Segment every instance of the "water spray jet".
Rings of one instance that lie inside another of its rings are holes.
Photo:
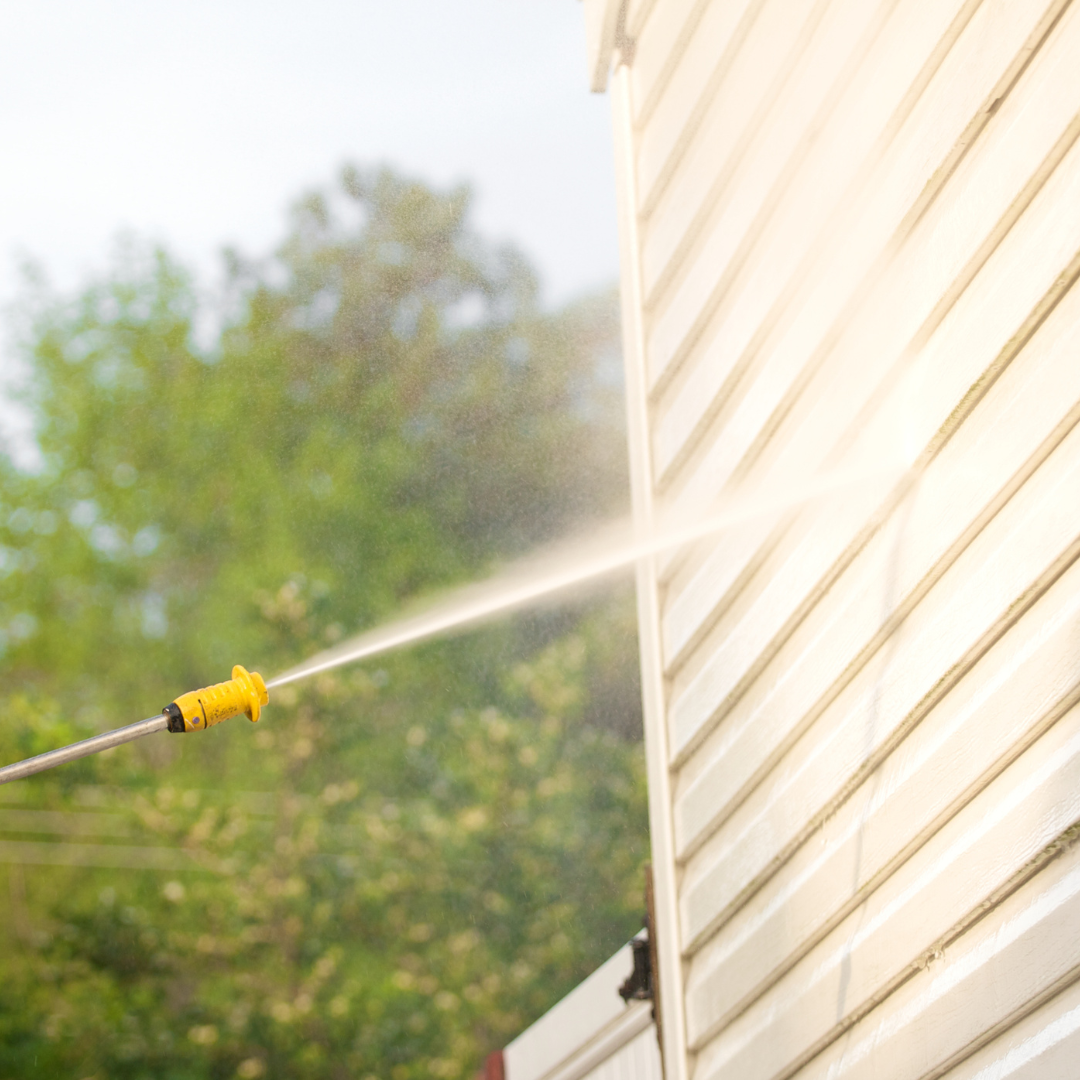
[[[592,535],[588,540],[558,549],[543,557],[526,559],[485,582],[460,588],[415,614],[389,622],[308,659],[267,681],[237,664],[230,680],[179,696],[157,716],[0,768],[1,785],[163,730],[175,733],[198,732],[239,714],[258,722],[261,708],[269,703],[268,690],[352,663],[484,622],[629,568],[641,560],[758,518],[786,511],[841,490],[886,477],[897,479],[907,470],[908,462],[896,462],[881,467],[831,471],[793,487],[742,497],[737,494],[698,520],[674,522],[645,533],[628,523],[617,524]]]

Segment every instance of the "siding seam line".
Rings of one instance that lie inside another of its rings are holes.
[[[1002,1034],[1018,1024],[1080,980],[1080,966],[1077,966],[1007,1016],[937,1067],[922,1076],[917,1080],[939,1080],[958,1065]]]
[[[886,983],[864,1003],[774,1076],[771,1080],[787,1080],[873,1011],[912,978],[928,967],[949,945],[953,944],[1048,865],[1075,847],[1080,831],[1075,824],[1064,831],[1041,852],[974,908],[952,928]],[[955,1066],[1080,978],[1080,964],[1038,993],[1010,1016],[994,1025],[962,1049],[923,1075],[919,1080],[937,1080]]]
[[[913,486],[1005,371],[1080,276],[1080,252],[1062,272],[1009,341],[961,399],[913,465],[832,566],[811,590],[737,683],[690,740],[673,758],[673,767],[679,768],[737,703],[802,622],[904,500]],[[1027,467],[1037,468],[1077,421],[1074,408],[1063,419],[991,501],[909,594],[916,604],[948,567],[941,564],[948,557],[950,565],[959,554],[955,547],[963,541],[965,547],[1015,493],[1015,483]],[[854,657],[852,676],[874,653]],[[880,631],[865,648],[880,648]],[[668,680],[682,667],[666,669]],[[1080,115],[1071,126],[1080,134]],[[886,637],[899,624],[899,620],[886,630]],[[830,454],[827,463],[836,463]],[[919,591],[925,581],[926,589]]]
[[[896,372],[922,350],[983,267],[1026,211],[1080,135],[1080,113],[1069,125],[979,247],[953,280],[881,383],[877,392],[855,418],[826,460],[826,466],[835,464],[857,435],[865,410],[879,403],[883,387],[889,387]],[[735,483],[746,482],[746,476],[771,442],[814,376],[826,366],[828,358],[823,356],[814,370],[808,364],[793,382],[784,402],[772,413],[731,476]]]
[[[725,78],[733,60],[748,36],[768,0],[752,0],[741,18],[726,47],[697,98],[691,111],[665,159],[664,164],[650,188],[650,194],[637,209],[642,218],[648,217],[655,208],[656,201],[665,189],[684,154],[689,143],[698,129],[705,112]],[[648,383],[646,368],[646,388]],[[644,294],[642,297],[644,311]]]
[[[660,69],[660,73],[642,105],[639,116],[632,120],[635,131],[639,132],[647,123],[665,91],[678,64],[709,5],[710,0],[697,0],[672,46]],[[649,9],[636,27],[628,27],[628,34],[636,40],[644,32],[649,15],[656,9],[654,0]]]
[[[968,0],[914,79],[867,157],[875,163],[865,167],[869,173],[875,169],[967,24],[983,0]],[[727,280],[723,275],[701,306],[664,371],[650,392],[653,401],[660,397],[679,369],[683,367],[722,302]],[[857,305],[870,286],[892,259],[892,254],[903,242],[906,217],[898,227],[893,239],[884,249],[862,286],[844,310]],[[786,310],[791,300],[810,282],[812,265],[820,255],[816,244],[804,261],[808,264],[797,285],[790,286],[776,302],[772,310]],[[775,325],[769,324],[768,317],[745,350],[752,360],[767,339],[783,323],[777,315]],[[745,262],[744,240],[732,261]],[[842,198],[834,215],[839,215],[847,200]],[[828,240],[827,228],[823,234],[822,244]],[[752,232],[762,209],[747,233]],[[771,204],[767,204],[770,216],[774,208]],[[853,184],[862,176],[861,168]]]
[[[1052,704],[1032,726],[973,783],[958,796],[870,878],[802,943],[788,954],[781,963],[703,1031],[693,1044],[698,1049],[720,1033],[765,994],[846,918],[863,903],[959,813],[1056,724],[1080,703],[1080,682]],[[950,931],[951,937],[947,935],[930,947],[926,955],[944,948],[960,934]],[[1063,833],[1034,858],[1043,859],[1038,868],[1050,860],[1043,857],[1067,834]],[[968,929],[977,919],[963,926]],[[873,778],[871,772],[862,783]],[[1079,828],[1075,825],[1065,832]]]
[[[879,255],[862,285],[847,303],[837,321],[846,324],[852,312],[873,289],[909,235],[940,194],[1007,95],[1011,92],[1072,1],[1055,0],[964,130],[943,163],[935,170]],[[829,240],[838,234],[839,219],[847,214],[848,198],[843,198],[787,286],[775,302],[746,349],[748,365],[753,366],[754,356],[773,333],[784,326],[783,312],[797,302],[800,294],[813,278],[813,267],[829,249]],[[928,61],[886,127],[887,136],[872,148],[866,159],[874,164],[861,167],[847,190],[867,190],[867,174],[878,168],[887,151],[942,62],[948,50]],[[735,372],[715,398],[715,403],[696,423],[693,431],[658,479],[658,488],[665,493],[675,486],[692,458],[700,451],[706,435],[729,403]],[[951,49],[979,4],[973,5],[950,42]],[[829,350],[836,343],[827,338]],[[950,31],[961,21],[959,15]]]
[[[986,505],[932,568],[919,580],[908,595],[808,711],[804,719],[724,808],[679,856],[680,863],[685,863],[723,824],[866,665],[960,555],[1028,481],[1080,421],[1080,401],[1062,419]],[[1051,314],[1080,276],[1080,251],[996,359],[970,389],[927,448],[916,469],[925,470]],[[849,551],[843,554],[817,591],[811,607],[831,588],[885,520],[900,506],[907,491],[903,484],[893,499],[884,503],[879,524],[867,523],[865,540],[856,537]],[[782,631],[783,639],[765,662],[763,670],[806,616],[795,612],[798,622]]]
[[[759,139],[786,87],[799,70],[828,10],[836,0],[819,0],[807,18],[796,45],[785,58],[785,67],[774,80],[746,123],[744,131],[714,176],[712,183],[644,300],[646,311],[655,312],[668,293],[690,272],[690,262],[704,241],[707,224],[728,204],[726,196],[748,149]],[[768,199],[751,224],[760,233],[791,182],[791,177],[813,145],[822,127],[838,104],[847,85],[861,66],[866,51],[881,32],[900,0],[880,0],[877,13],[862,37],[852,49],[817,110],[802,132],[771,188]],[[650,392],[653,399],[669,380],[662,375]],[[738,252],[754,243],[749,231],[739,245]],[[731,272],[737,275],[741,263]],[[716,289],[723,289],[718,281]]]
[[[1008,606],[960,660],[956,662],[916,704],[888,738],[851,775],[806,823],[796,836],[777,853],[767,866],[750,882],[697,934],[684,945],[684,954],[689,958],[787,862],[794,853],[830,817],[903,742],[910,733],[951,691],[1080,556],[1079,536]]]

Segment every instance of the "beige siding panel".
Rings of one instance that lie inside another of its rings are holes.
[[[655,1027],[651,1025],[617,1051],[602,1064],[586,1074],[581,1080],[663,1080],[663,1076]]]
[[[731,905],[762,881],[808,832],[828,814],[957,677],[999,637],[1056,575],[1076,557],[1080,518],[1080,431],[1075,428],[1032,478],[965,550],[894,634],[889,649],[880,651],[824,710],[779,765],[689,861],[682,887],[683,935],[690,948],[730,914]],[[891,583],[887,564],[879,571],[878,600],[887,603]]]
[[[1080,983],[1074,983],[1041,1007],[946,1073],[942,1080],[1075,1080],[1080,1059]]]
[[[808,150],[821,139],[821,130],[855,72],[873,57],[872,44],[899,0],[881,0],[875,4],[860,0],[832,0],[800,47],[798,63],[785,65],[768,91],[762,87],[762,74],[753,65],[734,66],[721,92],[713,99],[670,182],[666,185],[643,231],[642,270],[647,306],[654,307],[659,293],[685,255],[686,244],[696,238],[726,192],[748,184],[775,193]],[[892,110],[888,108],[881,119],[866,117],[865,129],[871,145]],[[843,149],[858,158],[862,133],[856,128],[847,132],[849,142]],[[844,160],[833,161],[833,194],[844,181]],[[744,97],[753,105],[760,93],[758,108],[747,109]],[[744,89],[736,80],[737,74],[748,84]],[[909,0],[911,7],[919,6],[920,0]]]
[[[618,996],[618,988],[633,970],[632,947],[627,944],[505,1048],[504,1055],[509,1080],[543,1080],[574,1064],[606,1033],[619,1027],[626,1017],[628,1007]],[[650,1026],[647,1016],[641,1016],[645,1026]],[[641,1010],[636,1002],[629,1011]]]
[[[506,1047],[503,1055],[506,1080],[662,1080],[657,1032],[648,1002],[624,1002],[619,998],[618,988],[633,970],[632,949],[628,944]]]
[[[637,38],[641,35],[644,25],[654,9],[657,5],[657,0],[627,0],[626,21],[626,32],[633,38]]]
[[[725,427],[723,436],[702,461],[683,499],[689,505],[703,505],[738,468],[746,468],[746,455],[763,450],[780,414],[794,435],[774,437],[768,452],[782,454],[783,474],[789,483],[822,465],[838,434],[858,418],[890,369],[907,361],[945,317],[975,271],[985,269],[977,283],[993,288],[993,275],[984,263],[1026,199],[1039,189],[1044,172],[1052,168],[1063,148],[1072,145],[1078,126],[1074,115],[1063,117],[1065,132],[1043,132],[1051,151],[1038,164],[1037,179],[1025,185],[1022,175],[1015,178],[1016,197],[1009,199],[1009,189],[993,191],[1001,174],[990,177],[990,168],[1006,167],[1007,152],[996,155],[972,179],[981,182],[956,186],[945,217],[928,214],[923,223],[929,231],[927,242],[899,261],[888,288],[865,306],[823,368],[817,368],[808,386],[793,346],[773,358]],[[1080,219],[1076,189],[1080,164],[1075,145],[1050,182],[1050,188],[1023,216],[1012,251],[1028,237],[1048,233],[1054,243],[1059,220],[1066,234]],[[668,661],[677,657],[686,640],[700,633],[700,624],[681,619],[675,596],[664,625]],[[1033,273],[1052,278],[1062,270],[1035,251],[1023,264]],[[694,588],[693,610],[708,618],[708,601],[717,606],[724,597]],[[1005,257],[990,260],[998,266],[1011,296],[1016,268]],[[1073,84],[1073,108],[1080,107],[1080,68],[1070,61]],[[964,222],[966,235],[950,235],[958,217],[977,219]],[[950,358],[949,370],[964,365],[964,354]],[[989,213],[979,222],[979,210],[1001,209],[1002,218]],[[1080,20],[1073,22],[1080,47]],[[966,241],[966,252],[955,251],[960,241]],[[985,187],[994,198],[987,208]]]
[[[764,1080],[806,1061],[840,1035],[851,1015],[863,1012],[894,989],[940,942],[954,939],[977,920],[985,904],[1009,886],[1016,873],[1060,838],[1080,814],[1080,715],[1071,714],[1027,752],[836,927],[760,999],[711,1041],[709,1074],[718,1078]]]
[[[739,180],[697,242],[693,254],[681,270],[679,283],[665,295],[662,305],[655,311],[648,340],[650,375],[655,387],[684,359],[699,336],[733,274],[738,270],[775,204],[770,197],[769,177],[759,178],[748,169],[739,176]],[[924,0],[926,16],[933,26],[937,21],[934,12],[943,11],[952,16],[960,0],[951,0],[945,4]],[[928,40],[931,47],[940,37],[940,31],[950,25],[947,18],[936,35]]]
[[[761,498],[762,516],[639,567],[661,980],[672,1010],[663,1045],[669,1080],[940,1080],[1080,1076],[1080,977],[1080,287],[1080,0],[629,0],[616,108],[634,495],[638,523]],[[620,1026],[617,1040],[547,1067],[548,1080],[656,1080],[656,1063],[628,1053],[652,1031]],[[773,493],[807,489],[839,474],[849,485],[778,510]]]
[[[859,1011],[866,1017],[846,1034],[834,1039],[807,1067],[795,1074],[801,1077],[919,1077],[967,1054],[999,1024],[1006,1023],[1075,976],[1080,953],[1080,936],[1075,929],[1080,900],[1080,861],[1075,850],[1056,860],[941,953],[940,944],[914,960],[905,973],[907,980],[893,995],[868,1004]],[[729,1075],[722,1038],[702,1053],[695,1075],[702,1080]],[[831,1002],[833,1008],[844,1012],[846,987],[840,987]],[[753,1069],[746,1077],[791,1075],[787,1068],[782,1072]],[[787,1041],[777,1032],[776,1044]],[[1063,935],[1056,948],[1054,936]]]
[[[682,666],[691,650],[697,649],[705,636],[723,619],[731,624],[745,612],[737,606],[742,592],[784,534],[782,524],[791,514],[772,513],[717,535],[708,545],[700,557],[691,556],[677,563],[667,582],[667,599],[662,624],[665,671],[671,676]],[[843,510],[850,504],[844,494],[831,500],[829,504]]]
[[[665,186],[643,232],[642,269],[648,306],[656,308],[666,285],[693,260],[688,255],[704,231],[732,198],[738,200],[740,189],[749,185],[768,192],[767,203],[775,206],[781,196],[785,206],[799,200],[788,187],[798,167],[821,138],[853,77],[873,59],[875,39],[900,0],[832,0],[801,46],[797,64],[786,65],[782,77],[747,121],[738,86],[729,86],[712,101],[669,183]],[[844,157],[860,158],[863,133],[855,126],[840,147],[843,156],[832,162],[834,184],[828,191],[835,198],[846,185]],[[852,119],[861,120],[870,145],[880,136],[880,121],[867,121],[848,97]],[[798,245],[793,242],[787,258],[797,255]],[[745,76],[759,82],[758,72],[747,72]],[[808,222],[812,230],[820,228],[821,220]]]
[[[645,128],[639,134],[637,149],[638,209],[643,216],[649,213],[666,181],[672,176],[713,95],[729,92],[730,84],[746,95],[743,125],[777,78],[783,78],[784,50],[797,45],[798,32],[809,14],[828,0],[712,0],[705,12]],[[770,48],[770,35],[776,35],[776,48]]]
[[[1076,647],[1080,637],[1080,568],[1074,566],[1026,616],[997,644],[842,806],[692,960],[687,989],[691,1029],[697,1042],[712,1035],[787,970],[958,811],[1075,702],[1077,695]],[[1074,738],[1080,719],[1075,713],[1058,727]]]
[[[851,617],[833,582],[850,558],[844,547],[864,565],[886,565],[891,534],[873,539],[865,551],[851,545],[851,538],[872,502],[864,489],[853,489],[849,496],[833,499],[822,511],[808,512],[802,528],[792,531],[736,605],[733,620],[721,622],[693,659],[702,661],[681,671],[672,686],[672,750],[679,762],[722,720],[727,731],[706,752],[707,761],[732,751],[744,728],[762,723],[762,713],[782,705],[757,699],[745,705],[741,697],[749,681],[797,629],[803,610],[832,588],[832,609],[841,618]],[[818,655],[811,660],[818,675],[810,675],[788,649],[788,678],[808,678],[817,685],[816,698],[910,598],[912,591],[948,565],[971,523],[986,513],[1001,487],[1038,446],[1038,440],[1064,418],[1075,397],[1076,366],[1068,349],[1075,348],[1077,300],[1070,295],[1037,333],[1031,365],[1046,364],[1046,385],[1055,387],[1062,397],[1038,402],[1026,424],[1019,403],[1011,411],[1003,389],[978,416],[978,425],[958,436],[957,448],[943,450],[941,460],[929,462],[911,509],[912,521],[892,527],[906,533],[898,578],[887,609],[868,613],[864,639],[850,623],[843,637],[828,644],[833,659]],[[967,476],[963,452],[970,447],[986,455],[986,468]],[[961,412],[962,392],[928,404]],[[1029,370],[1026,362],[1006,384],[1021,391]],[[812,634],[820,635],[834,617],[818,612]],[[874,582],[874,569],[860,570],[857,562],[848,576]],[[950,389],[943,374],[930,387]],[[982,391],[977,370],[969,386]],[[771,686],[770,693],[787,692],[782,683]],[[794,701],[787,697],[782,708],[790,714]],[[1054,421],[1040,431],[1039,420]],[[969,501],[985,497],[984,505]],[[733,708],[735,718],[724,719]]]
[[[765,438],[774,434],[774,424],[803,389],[808,374],[815,373],[835,391],[844,386],[844,406],[852,395],[846,379],[852,372],[864,382],[884,373],[914,341],[927,335],[1001,239],[1076,134],[1075,122],[1080,102],[1080,66],[1074,62],[1080,48],[1080,11],[1074,7],[1069,12],[933,205],[926,212],[880,280],[848,320],[835,327],[829,304],[818,305],[813,295],[773,347],[744,398],[724,423],[723,432],[698,465],[681,498],[694,505],[714,496],[745,464],[746,455]]]
[[[968,420],[926,467],[910,517],[902,526],[907,538],[889,608],[869,610],[864,639],[852,638],[849,604],[833,599],[831,616],[821,609],[784,645],[771,667],[784,670],[784,678],[765,680],[740,700],[682,775],[676,791],[679,852],[684,853],[722,812],[722,800],[736,800],[751,776],[790,737],[818,699],[922,585],[956,555],[970,525],[992,513],[995,500],[1029,460],[1035,460],[1045,437],[1066,420],[1080,395],[1080,292],[1073,290],[1046,316],[1019,356],[994,382],[982,380],[984,394]],[[917,436],[919,443],[957,411],[968,387],[976,386],[1021,327],[1020,311],[1033,301],[1025,286],[1056,285],[1044,270],[1042,283],[1033,274],[1012,286],[1008,276],[966,317],[967,300],[956,308],[926,355],[932,362],[946,356],[962,357],[972,365],[932,363],[935,378],[920,388]],[[821,546],[816,533],[809,527],[763,578],[765,596],[774,580],[785,585],[777,565],[799,572],[812,562],[803,547]],[[673,716],[686,722],[684,739],[688,742],[735,684],[738,670],[728,670],[730,682],[721,684],[691,712]],[[703,680],[713,669],[714,658],[725,656],[734,669],[733,653],[724,653],[727,639],[735,645],[754,631],[720,625],[716,633],[726,636],[716,649],[700,650],[707,659],[696,679]],[[858,520],[862,505],[858,497],[817,513],[826,528],[841,520],[845,511]],[[869,564],[876,543],[878,566],[888,562],[887,541],[879,539],[859,558]],[[1047,254],[1064,258],[1064,251],[1052,251],[1055,239],[1071,242],[1066,228],[1058,236],[1046,235]],[[674,709],[689,709],[689,686]],[[907,392],[889,399],[902,412]],[[846,635],[833,639],[838,620],[846,624]],[[872,586],[874,569],[860,575]],[[1080,220],[1073,241],[1080,250]],[[979,333],[952,333],[966,327]],[[1015,299],[1021,310],[1009,309]]]
[[[874,43],[883,55],[874,54],[825,131],[815,140],[807,193],[802,198],[785,200],[751,253],[745,269],[732,284],[685,373],[656,412],[655,456],[658,482],[664,485],[730,397],[735,379],[755,352],[752,343],[800,302],[799,292],[810,287],[812,265],[816,275],[836,285],[828,295],[829,309],[839,315],[917,203],[926,203],[930,182],[945,161],[961,152],[970,128],[1005,89],[1027,57],[1031,37],[1045,32],[1046,0],[1002,0],[981,4],[905,120],[901,107],[923,54],[917,53],[904,68],[889,53],[896,48],[888,31]],[[834,191],[838,209],[830,217],[815,209],[812,200]],[[889,126],[902,120],[903,128],[884,148]],[[854,175],[846,189],[837,176]],[[926,42],[922,53],[931,54],[932,43]]]
[[[714,628],[704,636],[687,664],[673,672],[670,696],[672,762],[680,767],[737,702],[771,657],[802,618],[806,608],[829,586],[830,573],[843,556],[849,562],[851,549],[858,550],[867,541],[862,528],[878,508],[897,499],[891,476],[886,484],[865,485],[831,499],[809,511],[786,534]]]
[[[689,41],[708,5],[708,0],[665,0],[654,5],[645,21],[633,10],[627,12],[627,31],[635,41],[633,62],[629,70],[634,125],[642,125],[651,113],[661,92],[665,88]]]
[[[1056,860],[957,940],[925,958],[926,966],[796,1074],[802,1080],[907,1080],[932,1074],[969,1056],[985,1040],[996,1035],[1080,977],[1080,850],[1073,848]],[[707,1053],[700,1057],[695,1077],[706,1080],[712,1076]]]

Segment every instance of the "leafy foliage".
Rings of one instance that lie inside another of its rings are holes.
[[[346,172],[338,194],[304,200],[277,260],[257,265],[230,254],[212,334],[190,279],[164,252],[124,245],[114,272],[69,302],[42,293],[30,304],[24,340],[42,469],[31,476],[0,459],[0,626],[5,693],[0,753],[13,760],[149,713],[183,689],[221,678],[235,659],[269,673],[392,613],[406,597],[481,573],[495,561],[622,508],[625,499],[614,307],[609,296],[547,314],[521,256],[484,245],[467,226],[467,192],[438,193],[389,173]],[[645,841],[644,782],[636,742],[636,660],[629,597],[622,595],[447,641],[278,691],[255,732],[237,721],[197,738],[158,737],[0,791],[0,817],[12,912],[0,967],[0,1076],[219,1077],[467,1076],[485,1051],[510,1039],[637,928]]]

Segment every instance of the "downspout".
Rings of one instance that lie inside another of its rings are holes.
[[[665,1080],[689,1080],[672,806],[672,788],[669,759],[658,587],[654,557],[640,561],[637,568],[637,601],[655,913],[655,924],[650,930],[656,943],[659,998],[662,1003],[661,1032]],[[611,85],[619,237],[622,323],[632,499],[635,521],[644,530],[651,528],[654,514],[643,317],[630,75],[626,58],[633,50],[623,48]]]

